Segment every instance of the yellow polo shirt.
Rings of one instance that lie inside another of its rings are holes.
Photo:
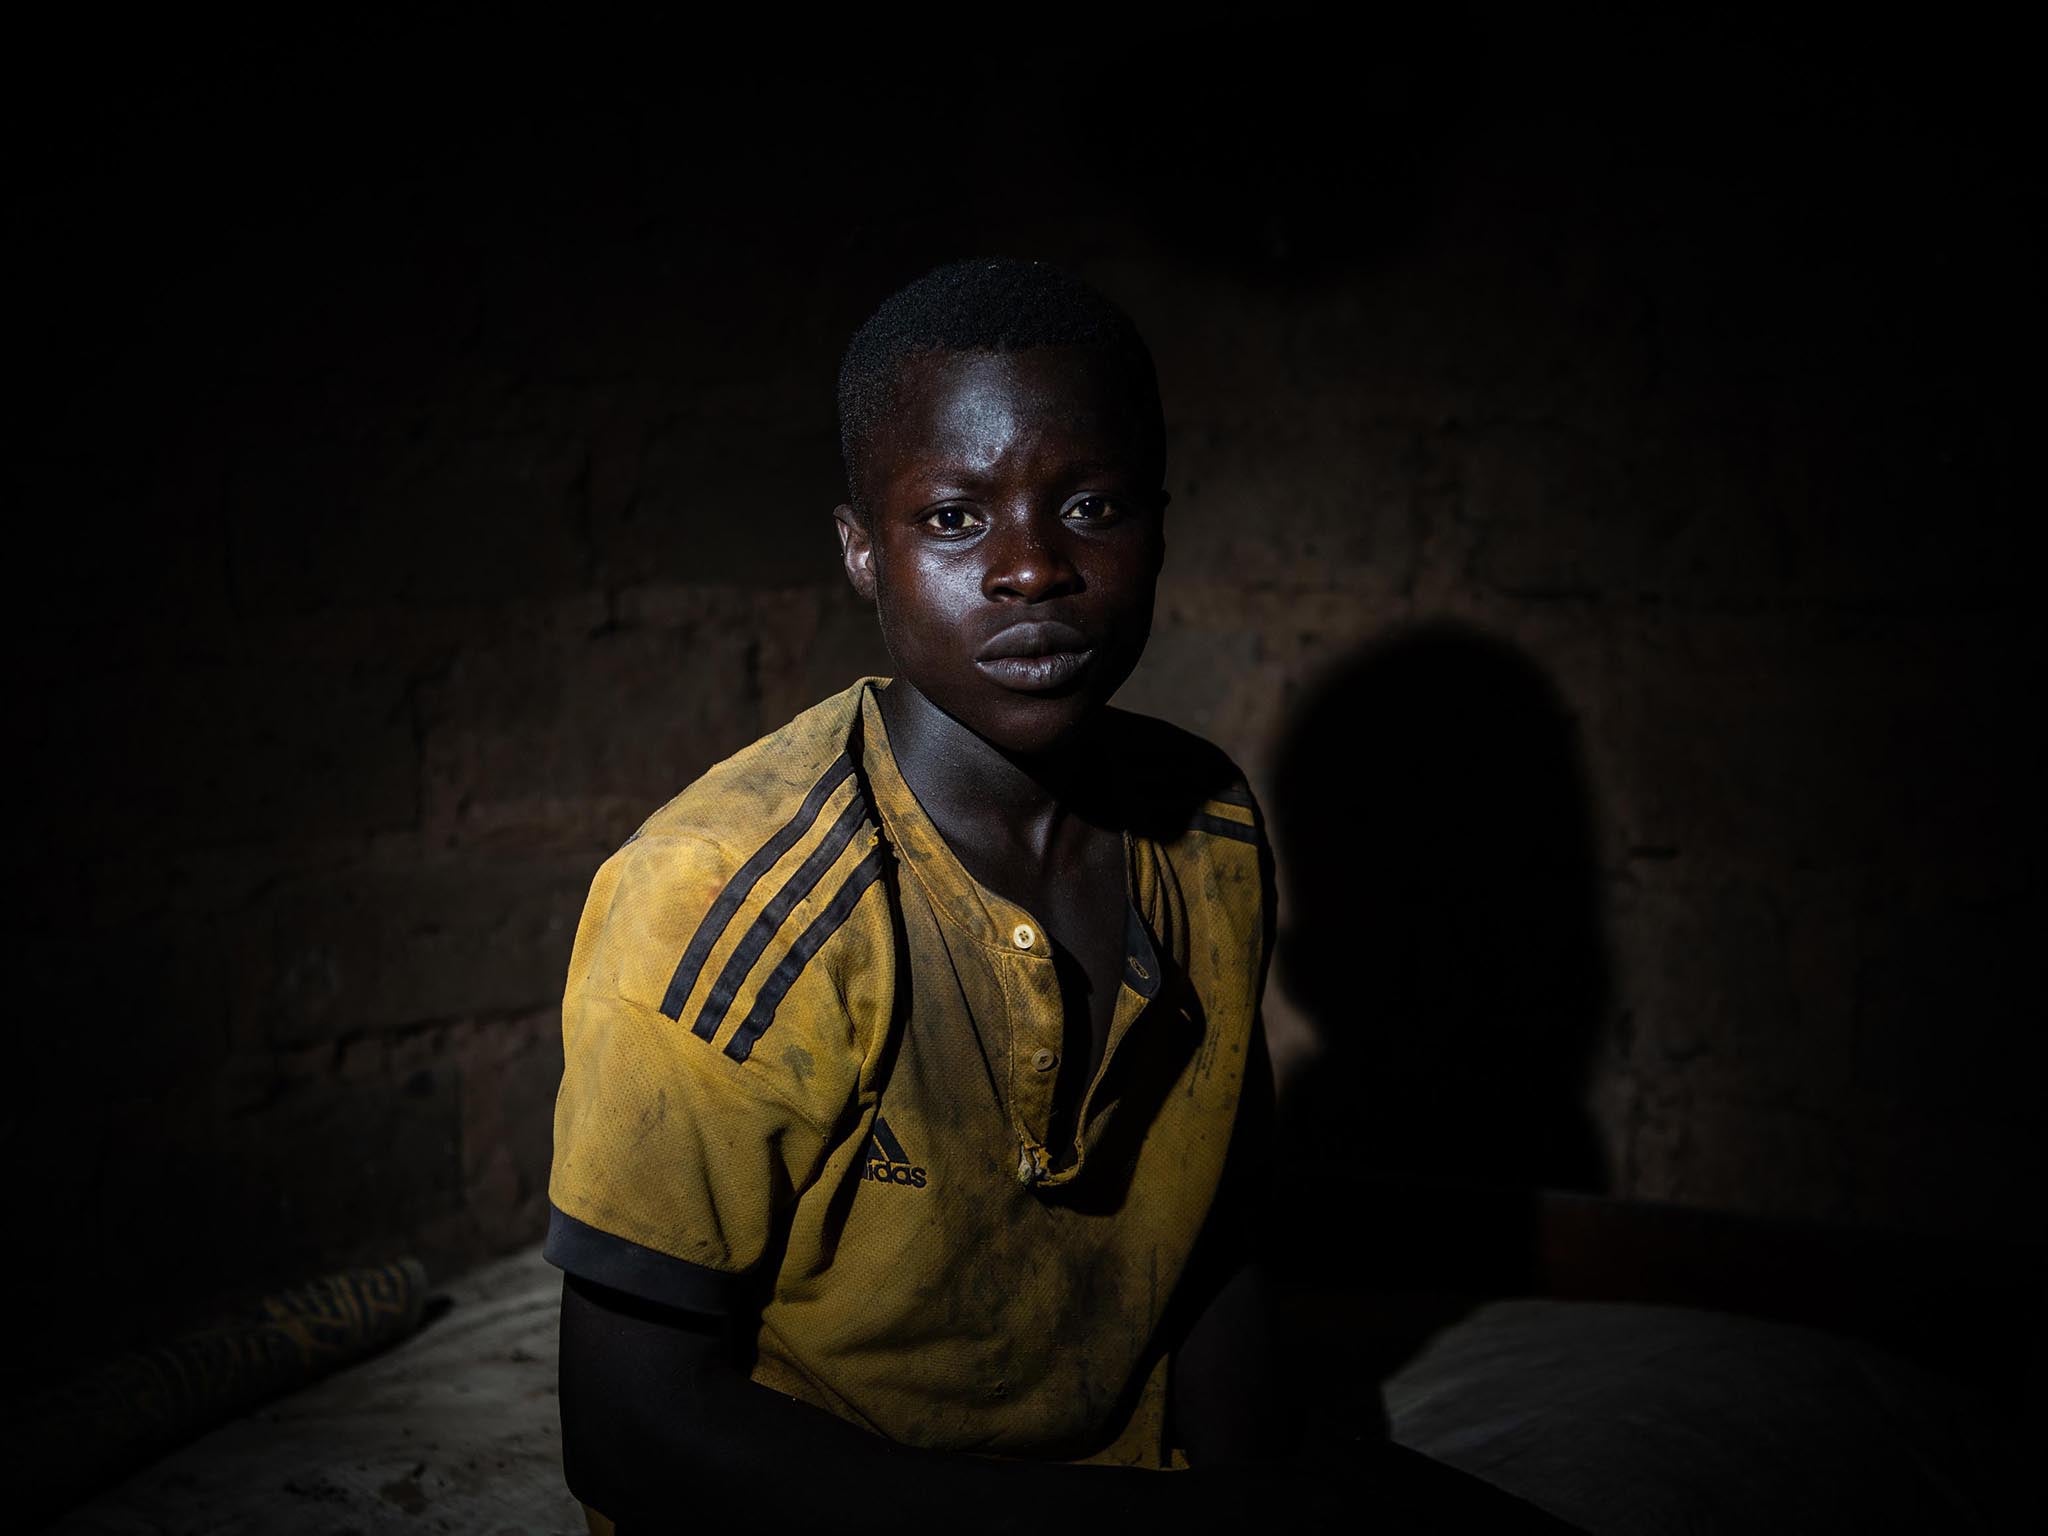
[[[1270,948],[1272,882],[1261,819],[1242,776],[1216,748],[1163,722],[1112,710],[1115,748],[1104,760],[1124,790],[1128,955],[1105,1051],[1068,1137],[1052,1133],[1055,1082],[1087,1064],[1061,1060],[1066,1031],[1051,945],[1035,916],[970,878],[899,775],[876,701],[886,679],[864,678],[708,772],[656,814],[598,871],[576,936],[564,1006],[565,1070],[556,1109],[547,1258],[569,1272],[662,1304],[759,1318],[756,1380],[899,1442],[931,1448],[1163,1467],[1175,1464],[1164,1412],[1171,1340],[1161,1324],[1218,1192],[1241,1100],[1271,1093],[1256,1011]]]

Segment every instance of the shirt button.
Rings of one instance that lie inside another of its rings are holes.
[[[1035,1052],[1032,1058],[1032,1066],[1039,1072],[1049,1071],[1056,1065],[1058,1059],[1056,1053],[1048,1049],[1041,1048]]]
[[[1037,938],[1035,931],[1030,925],[1021,923],[1013,928],[1011,936],[1014,945],[1020,950],[1028,951],[1033,948]]]

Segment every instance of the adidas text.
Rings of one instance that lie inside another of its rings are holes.
[[[922,1189],[927,1185],[927,1170],[922,1167],[914,1167],[908,1164],[872,1160],[864,1163],[861,1178],[874,1182],[899,1184]]]

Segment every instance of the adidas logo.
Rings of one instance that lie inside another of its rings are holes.
[[[927,1186],[927,1172],[924,1167],[911,1165],[911,1159],[885,1121],[878,1115],[865,1152],[861,1177],[865,1180],[922,1189]]]

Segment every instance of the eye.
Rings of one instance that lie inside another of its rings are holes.
[[[940,538],[958,538],[978,530],[983,524],[982,517],[970,507],[956,505],[938,507],[919,520],[921,526]]]
[[[1090,495],[1079,498],[1064,510],[1063,515],[1068,520],[1085,523],[1106,523],[1116,521],[1124,515],[1120,504],[1103,495]]]

